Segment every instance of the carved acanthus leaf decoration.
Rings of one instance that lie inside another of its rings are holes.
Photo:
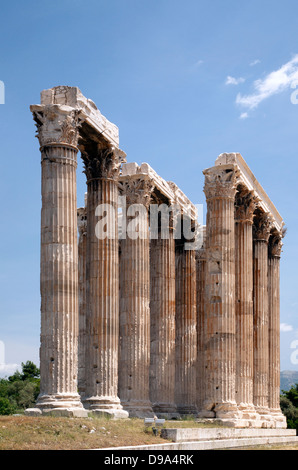
[[[285,237],[286,233],[286,228],[282,228],[281,232],[275,231],[271,234],[269,241],[269,256],[274,258],[280,258],[281,256],[282,249],[283,245],[282,239]]]
[[[253,231],[254,239],[257,240],[261,240],[266,241],[268,242],[272,225],[272,220],[269,213],[260,213],[255,216],[254,220]]]
[[[232,199],[234,200],[236,192],[237,175],[235,169],[222,169],[221,170],[219,166],[217,170],[209,173],[205,173],[205,183],[204,190],[207,200],[214,198]]]
[[[239,222],[246,222],[253,223],[254,213],[257,206],[258,200],[253,191],[250,191],[246,188],[242,187],[236,194],[235,201],[235,220]]]
[[[88,180],[99,178],[103,178],[117,180],[119,176],[121,164],[125,161],[125,153],[119,149],[111,148],[98,148],[97,152],[92,154],[88,154],[82,151],[81,153],[85,168],[84,172]]]
[[[153,191],[155,187],[153,179],[135,178],[131,178],[131,179],[119,182],[119,189],[122,196],[126,196],[126,200],[128,205],[137,204],[142,204],[148,209],[151,202],[151,196]]]
[[[41,147],[54,143],[71,145],[77,147],[78,141],[80,123],[77,110],[66,111],[62,109],[57,105],[52,105],[50,106],[45,106],[42,110],[33,112],[33,115],[37,129],[37,134],[36,136],[39,140]]]

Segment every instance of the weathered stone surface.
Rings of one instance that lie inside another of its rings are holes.
[[[150,336],[150,277],[149,244],[149,225],[148,210],[151,194],[154,188],[150,179],[140,177],[131,181],[121,178],[121,195],[126,197],[128,209],[133,204],[141,204],[145,209],[139,220],[138,238],[127,237],[121,241],[120,274],[120,352],[119,375],[119,395],[123,406],[131,417],[154,417],[149,397]],[[131,217],[128,216],[128,224]]]
[[[159,238],[150,242],[151,293],[150,300],[151,330],[151,346],[150,355],[151,359],[150,370],[150,397],[155,413],[175,417],[177,410],[175,403],[175,333],[176,329],[175,320],[175,242],[171,231],[170,238],[166,239]]]
[[[287,428],[286,418],[282,413],[280,407],[280,321],[280,260],[282,245],[283,232],[272,231],[270,235],[269,242],[268,273],[268,287],[269,303],[268,307],[269,311],[269,378],[268,403],[270,414],[273,418],[277,427]]]
[[[197,352],[197,332],[196,323],[197,319],[196,310],[196,267],[195,252],[192,250],[185,250],[183,241],[178,240],[176,243],[176,267],[175,271],[176,281],[176,365],[175,378],[176,382],[175,397],[178,412],[183,415],[191,414],[195,415],[197,413],[196,402],[196,374]]]
[[[234,206],[236,190],[237,170],[232,164],[205,170],[205,192],[207,203],[206,244],[207,258],[205,336],[205,395],[202,409],[198,416],[205,417],[214,417],[224,419],[240,419],[235,397],[236,361],[236,332],[235,309],[235,235]]]
[[[268,437],[266,438],[279,437],[292,437],[296,436],[295,430],[265,429],[241,429],[219,428],[209,428],[204,429],[196,428],[176,428],[171,429],[162,429],[161,436],[174,442],[188,442],[218,439],[238,439],[261,438]]]
[[[112,146],[119,147],[119,132],[117,126],[107,120],[105,116],[102,115],[92,100],[86,98],[77,87],[61,86],[41,91],[41,105],[35,105],[31,106],[31,110],[35,112],[39,112],[49,106],[56,105],[57,108],[64,109],[70,108],[75,111],[80,122],[85,124],[92,132],[92,134],[97,134]]]
[[[189,226],[191,237],[197,242],[197,209],[175,183],[165,181],[147,164],[126,163],[126,155],[119,147],[118,128],[103,116],[92,101],[84,97],[77,87],[60,86],[41,92],[41,104],[30,106],[36,124],[42,160],[41,263],[41,346],[40,350],[41,390],[35,408],[26,410],[26,415],[86,416],[78,392],[78,388],[88,411],[123,419],[129,415],[122,407],[118,395],[131,416],[153,416],[153,412],[169,417],[199,411],[199,418],[232,427],[283,428],[287,425],[279,406],[279,325],[280,317],[279,266],[284,230],[282,217],[239,153],[221,154],[213,167],[204,171],[207,220],[203,246],[199,246],[176,232],[182,214],[186,217],[180,229]],[[76,171],[78,150],[84,162],[88,188],[86,208],[76,209]],[[137,203],[142,216],[133,237],[127,230],[135,214],[126,212],[126,207],[118,214],[118,195],[125,195],[127,208]],[[163,217],[152,203],[170,208],[168,237],[163,237]],[[121,222],[121,260],[119,264],[118,217]]]
[[[206,226],[201,229],[203,232],[203,244],[196,254],[196,285],[197,307],[197,365],[196,372],[197,392],[196,403],[198,411],[202,410],[205,394],[205,330],[206,298],[205,294],[206,284],[206,260],[207,262],[206,253]]]
[[[256,419],[257,415],[254,408],[253,401],[253,327],[253,246],[252,229],[254,212],[256,208],[257,199],[253,192],[248,190],[240,185],[236,194],[235,205],[235,281],[236,331],[236,373],[235,396],[238,408],[242,415],[242,419]]]
[[[87,258],[87,212],[85,207],[78,209],[78,228],[79,234],[78,253],[79,285],[79,327],[78,350],[78,389],[81,397],[84,396],[86,389],[86,352],[88,337],[86,333],[86,284],[87,280],[86,276]]]
[[[60,109],[56,106],[49,106],[42,113],[33,112],[38,130],[38,136],[41,148],[42,172],[41,248],[41,344],[40,353],[41,387],[37,403],[37,407],[44,411],[51,409],[83,409],[77,390],[77,371],[78,365],[77,358],[78,336],[78,270],[76,182],[77,148],[78,125],[76,113],[71,110]]]
[[[268,296],[268,243],[271,225],[271,221],[267,214],[260,212],[255,216],[255,220],[253,228],[254,244],[254,400],[255,408],[263,421],[271,422],[271,418],[268,407],[269,389],[269,323]]]
[[[84,400],[85,407],[91,411],[107,411],[117,414],[122,408],[118,394],[118,359],[119,337],[119,284],[118,261],[118,243],[117,220],[118,195],[117,180],[118,173],[114,171],[118,164],[118,155],[116,155],[116,163],[112,162],[114,153],[99,150],[98,154],[85,156],[86,173],[88,178],[87,205],[87,291],[86,295],[87,299],[86,330],[88,337],[86,356],[86,390]],[[96,211],[98,206],[103,204],[110,205],[114,210],[107,210],[107,225],[114,235],[104,238],[103,234],[99,234],[96,229],[97,222]],[[97,161],[92,164],[92,157]],[[111,175],[116,179],[110,179]]]

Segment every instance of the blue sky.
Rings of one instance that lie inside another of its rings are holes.
[[[291,100],[292,84],[298,77],[298,32],[297,28],[298,4],[295,0],[252,0],[248,2],[213,0],[74,0],[28,1],[13,0],[1,4],[0,23],[0,79],[5,85],[5,104],[0,104],[1,205],[0,258],[0,340],[5,344],[5,364],[18,364],[27,360],[38,362],[40,319],[39,274],[40,188],[40,155],[29,105],[40,102],[40,91],[58,85],[78,86],[85,96],[92,99],[104,115],[118,126],[120,131],[120,146],[127,154],[127,161],[148,162],[164,179],[175,181],[195,204],[204,202],[202,170],[213,165],[218,155],[224,152],[240,152],[283,216],[288,229],[281,265],[281,369],[298,370],[293,342],[298,340],[297,202],[298,108]],[[78,204],[82,206],[85,189],[85,179],[79,162],[78,175]]]

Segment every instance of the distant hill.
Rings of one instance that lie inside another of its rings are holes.
[[[287,391],[294,385],[298,383],[298,371],[281,371],[280,378],[280,389],[283,390]]]

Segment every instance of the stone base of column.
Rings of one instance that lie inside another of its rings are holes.
[[[255,420],[259,419],[259,416],[255,409],[254,405],[251,403],[245,404],[247,403],[241,403],[237,405],[239,413],[240,413],[241,417],[241,419],[250,420]]]
[[[129,417],[128,413],[125,411],[120,403],[120,400],[116,397],[89,397],[84,400],[84,405],[88,412],[94,415],[99,416],[103,416],[112,417],[115,419],[124,419]]]
[[[214,418],[218,419],[237,420],[241,419],[241,414],[238,409],[236,402],[229,402],[217,403],[217,404],[205,402],[203,405],[203,409],[197,413],[197,418]]]
[[[186,417],[192,416],[196,417],[198,413],[198,411],[196,407],[191,405],[184,405],[186,406],[181,405],[177,405],[177,411],[181,418]]]
[[[282,413],[276,415],[276,421],[271,411],[267,408],[256,407],[251,404],[246,405],[242,403],[238,406],[232,403],[219,404],[210,410],[205,403],[205,408],[198,413],[197,417],[199,422],[219,425],[237,428],[278,428],[276,427],[284,428],[284,422]]]
[[[275,422],[268,407],[256,406],[255,405],[255,409],[257,413],[258,417],[257,419],[261,422],[261,428],[270,429],[275,428]]]
[[[287,427],[287,420],[280,409],[270,409],[270,414],[272,418],[275,423],[275,428],[284,429],[288,428]]]
[[[84,408],[80,400],[80,396],[77,394],[57,394],[53,395],[40,395],[37,400],[36,407],[25,410],[25,415],[30,416],[35,416],[46,415],[66,417],[88,417],[88,412]]]
[[[133,401],[125,402],[121,402],[122,405],[124,409],[129,415],[130,418],[154,418],[155,414],[149,401],[145,401],[131,400]]]
[[[27,416],[34,416],[36,417],[44,415],[44,416],[63,417],[71,417],[84,418],[88,417],[88,412],[84,408],[80,409],[76,408],[70,409],[72,408],[64,408],[66,409],[60,408],[44,409],[36,408],[29,408],[25,410],[24,414]]]
[[[177,420],[180,419],[180,415],[177,411],[177,407],[173,404],[169,403],[170,404],[164,403],[159,403],[157,404],[153,404],[152,407],[155,414],[159,419],[173,420]]]

